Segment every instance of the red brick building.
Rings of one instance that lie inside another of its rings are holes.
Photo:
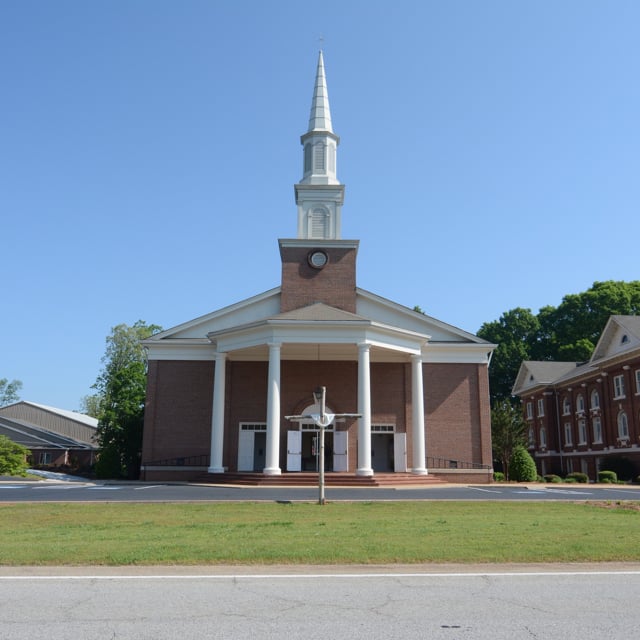
[[[590,360],[586,363],[564,362],[522,362],[512,393],[522,399],[525,418],[529,426],[529,447],[541,475],[554,473],[563,477],[572,472],[584,472],[594,481],[599,470],[621,470],[630,478],[640,475],[640,316],[611,316],[606,325]]]
[[[344,188],[335,175],[338,137],[332,130],[323,61],[320,53],[308,131],[300,138],[303,146],[303,178],[295,187],[298,229],[296,239],[279,239],[282,273],[280,286],[155,335],[147,341],[149,372],[141,474],[148,479],[190,479],[204,473],[255,472],[270,476],[317,469],[317,427],[310,421],[284,419],[288,415],[305,415],[316,411],[311,391],[322,384],[327,388],[327,411],[334,414],[357,413],[360,417],[335,420],[326,431],[326,470],[368,476],[382,472],[409,472],[421,476],[436,472],[452,479],[486,482],[493,478],[487,365],[494,346],[471,334],[359,288],[356,283],[357,240],[341,239],[340,227]]]

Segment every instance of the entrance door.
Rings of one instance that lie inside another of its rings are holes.
[[[373,433],[371,437],[372,456],[371,461],[372,468],[374,472],[389,472],[393,471],[394,457],[394,442],[393,433]]]
[[[406,439],[406,433],[394,433],[394,472],[407,472],[407,462]]]
[[[287,432],[287,471],[301,471],[302,455],[302,450],[301,448],[302,440],[300,431],[291,430]]]
[[[254,471],[254,451],[255,431],[245,430],[241,428],[239,435],[238,458],[238,471]]]
[[[333,456],[333,470],[336,472],[344,472],[348,471],[348,431],[335,431],[333,435],[333,443],[334,447]]]

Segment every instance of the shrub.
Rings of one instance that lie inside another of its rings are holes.
[[[581,483],[588,483],[588,478],[587,474],[579,472],[572,472],[566,476],[565,481]]]
[[[548,483],[561,483],[562,481],[561,477],[555,474],[547,474],[543,476],[544,481]]]
[[[28,468],[27,457],[30,451],[23,446],[14,442],[4,435],[0,435],[0,475],[15,476],[25,476]]]
[[[634,482],[637,484],[640,484],[640,475],[636,477]]]
[[[494,472],[493,477],[494,481],[499,482],[503,482],[505,479],[504,473],[502,472]]]
[[[518,446],[514,449],[509,466],[509,478],[518,482],[534,482],[537,478],[537,471],[535,463],[528,451],[522,446]]]
[[[606,470],[598,471],[598,483],[610,483],[614,484],[617,483],[617,475],[615,471]]]

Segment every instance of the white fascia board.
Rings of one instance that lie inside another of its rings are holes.
[[[482,344],[456,343],[436,343],[430,342],[422,349],[423,362],[428,363],[461,363],[488,364],[490,360],[490,356],[495,345],[486,343]]]
[[[147,351],[147,360],[176,360],[199,361],[213,361],[215,358],[215,347],[208,339],[200,339],[196,340],[166,340],[156,343],[145,342],[144,345]]]

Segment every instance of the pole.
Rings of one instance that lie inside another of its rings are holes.
[[[319,505],[325,505],[325,438],[325,410],[326,388],[326,387],[320,387],[321,394],[320,395],[320,441],[319,478]]]

